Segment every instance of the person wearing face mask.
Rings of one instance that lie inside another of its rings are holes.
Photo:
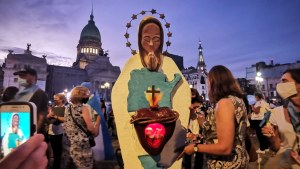
[[[94,124],[99,124],[99,135],[95,138],[96,146],[92,148],[95,161],[109,160],[113,160],[114,158],[114,150],[113,150],[111,138],[108,131],[106,121],[104,117],[104,115],[100,105],[99,100],[94,94],[91,94],[88,101],[86,105],[88,106],[90,111],[90,115]],[[91,82],[84,82],[80,84],[82,85],[81,86],[87,87],[91,92],[92,88]],[[96,121],[100,121],[100,123],[98,122]]]
[[[14,101],[19,101],[32,102],[36,105],[37,109],[37,133],[45,134],[44,135],[46,140],[47,133],[47,129],[48,127],[46,122],[47,118],[46,117],[48,110],[48,97],[46,93],[36,85],[38,79],[36,70],[30,68],[26,68],[21,70],[14,73],[15,76],[18,76],[18,80],[19,86],[20,91],[15,95]]]
[[[60,162],[62,151],[62,140],[64,131],[63,127],[64,117],[59,116],[57,115],[58,111],[65,111],[65,105],[67,101],[67,100],[64,94],[60,93],[54,95],[54,107],[49,108],[49,112],[47,116],[47,117],[51,123],[52,122],[49,126],[49,132],[48,130],[49,138],[49,142],[50,142],[53,153],[53,157],[54,159],[53,164],[53,168],[58,169],[60,168]]]
[[[99,133],[99,126],[100,120],[96,121],[96,124],[93,123],[90,114],[89,107],[85,104],[88,102],[90,94],[88,88],[82,86],[78,86],[73,88],[71,92],[70,100],[71,104],[66,110],[64,116],[64,130],[65,132],[63,136],[63,150],[61,164],[60,169],[66,169],[79,168],[92,169],[93,167],[94,159],[91,146],[89,142],[89,135],[96,137]]]
[[[265,125],[262,129],[262,134],[268,137],[270,144],[271,149],[276,152],[276,156],[269,159],[264,168],[282,169],[283,168],[300,168],[299,156],[298,151],[299,153],[299,138],[297,139],[299,132],[299,127],[300,103],[300,69],[287,69],[283,74],[280,80],[280,83],[278,83],[276,89],[278,93],[283,100],[285,104],[282,106],[274,108],[269,119],[270,125]]]
[[[191,106],[189,107],[190,111],[190,115],[189,120],[188,129],[186,138],[187,142],[201,142],[201,137],[200,132],[201,134],[200,128],[204,122],[205,121],[205,117],[204,112],[200,111],[203,104],[203,101],[197,90],[193,88],[191,88]],[[191,155],[185,155],[184,157],[183,164],[185,169],[197,168],[198,169],[202,168],[203,162],[203,154],[201,153],[196,153],[194,161],[192,158],[194,157]],[[193,161],[194,163],[191,162]]]

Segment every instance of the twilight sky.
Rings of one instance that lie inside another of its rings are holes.
[[[300,0],[294,0],[228,0],[224,1],[210,0],[147,0],[116,0],[112,1],[106,0],[94,0],[94,19],[101,34],[102,48],[109,51],[109,56],[112,64],[122,67],[131,55],[129,50],[125,45],[126,40],[124,36],[126,23],[130,20],[132,14],[136,14],[143,10],[155,9],[166,16],[166,20],[171,23],[170,31],[174,34],[171,39],[172,45],[167,51],[184,57],[184,67],[196,66],[198,58],[198,40],[202,40],[204,58],[209,70],[214,65],[223,64],[233,71],[235,77],[245,77],[245,68],[259,61],[264,61],[268,64],[272,58],[275,63],[290,63],[300,59]],[[70,66],[76,60],[76,49],[80,36],[81,31],[88,22],[91,11],[91,1],[73,0],[0,0],[0,59],[1,63],[7,55],[7,50],[12,49],[17,53],[22,53],[28,43],[32,44],[31,49],[34,55],[41,57],[46,53],[49,64],[64,65]],[[130,30],[130,35],[133,48],[137,49],[136,41],[138,23],[143,17],[139,17],[133,24]]]

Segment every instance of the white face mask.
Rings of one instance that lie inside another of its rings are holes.
[[[28,86],[27,80],[26,79],[18,78],[18,81],[19,85],[24,87]]]
[[[282,99],[286,99],[293,95],[297,94],[297,92],[295,82],[288,82],[284,83],[278,83],[276,87],[276,89],[278,93],[281,97]]]

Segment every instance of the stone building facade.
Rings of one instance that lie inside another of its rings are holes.
[[[46,56],[38,57],[31,54],[29,43],[26,51],[22,54],[14,54],[13,51],[9,51],[2,68],[4,72],[3,87],[14,86],[19,87],[17,81],[17,77],[14,76],[13,73],[23,68],[29,67],[35,69],[38,74],[38,81],[37,83],[41,89],[45,90],[51,100],[54,94],[69,91],[74,87],[81,84],[82,82],[87,81],[91,82],[92,86],[92,90],[91,92],[106,100],[110,100],[111,89],[114,83],[117,79],[120,73],[120,68],[117,66],[113,66],[109,60],[108,53],[103,52],[100,32],[95,24],[93,14],[91,14],[87,25],[83,29],[80,35],[79,43],[77,46],[77,57],[72,67],[68,67],[52,65],[47,64]]]
[[[246,70],[246,78],[249,82],[249,84],[256,85],[258,90],[262,92],[266,98],[267,99],[274,99],[278,98],[278,96],[276,92],[276,86],[278,82],[279,82],[282,75],[285,70],[293,68],[300,68],[300,61],[296,61],[295,63],[277,64],[274,64],[272,60],[269,65],[264,62],[259,62],[255,64],[251,65],[251,67],[247,67]],[[262,82],[257,81],[256,78],[258,74],[259,71],[261,75],[259,76],[262,78]]]
[[[85,70],[68,67],[52,65],[48,65],[48,70],[47,68],[48,74],[46,84],[46,91],[50,98],[55,94],[63,92],[67,92],[71,90],[72,88],[81,84],[82,82],[87,81],[87,73]]]
[[[27,44],[27,49],[23,51],[25,52],[22,54],[14,54],[12,50],[9,50],[9,53],[6,58],[2,67],[2,69],[4,73],[3,84],[3,88],[5,88],[9,86],[15,86],[19,88],[20,88],[19,84],[18,83],[18,76],[13,75],[13,73],[22,69],[27,68],[32,68],[36,70],[38,79],[37,80],[37,84],[40,88],[44,90],[46,89],[47,69],[47,64],[46,57],[41,58],[33,55],[32,54],[30,50],[30,44]]]

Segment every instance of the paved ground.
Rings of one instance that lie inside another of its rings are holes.
[[[121,169],[121,168],[118,164],[117,160],[113,161],[101,161],[96,163],[96,165],[95,169]],[[262,169],[263,169],[263,165],[265,164],[268,159],[268,158],[272,157],[274,153],[271,151],[267,152],[265,153],[267,154],[262,155],[261,168]],[[259,169],[257,161],[255,162],[251,162],[250,165],[249,169]],[[256,137],[251,137],[251,140],[255,147],[258,148],[259,146],[258,141]],[[113,146],[115,149],[119,148],[119,144],[117,138],[113,138]]]

